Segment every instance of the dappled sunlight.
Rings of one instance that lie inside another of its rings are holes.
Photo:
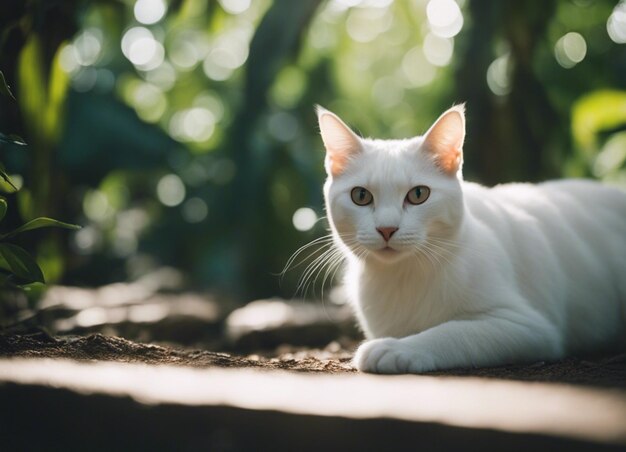
[[[144,325],[147,333],[161,322],[179,320],[180,328],[184,328],[184,318],[190,319],[190,322],[203,322],[210,326],[218,321],[223,314],[216,301],[210,297],[199,294],[189,293],[168,294],[159,292],[164,289],[179,287],[181,282],[179,273],[166,269],[162,269],[133,283],[119,283],[103,286],[95,290],[71,287],[55,286],[48,289],[41,301],[40,308],[45,312],[49,312],[52,320],[48,327],[53,331],[66,334],[74,332],[99,331],[123,335],[134,334],[128,325]]]
[[[338,325],[344,323],[351,324],[352,313],[349,307],[329,303],[322,307],[313,303],[308,303],[301,301],[288,301],[277,299],[270,299],[266,300],[257,300],[249,303],[245,306],[235,310],[225,319],[226,335],[234,342],[250,333],[268,330],[277,330],[298,327],[322,328],[326,325]],[[300,333],[304,336],[312,333],[303,328]],[[309,338],[303,337],[299,340],[306,342]]]
[[[294,308],[280,301],[258,301],[252,302],[242,308],[236,310],[230,315],[227,323],[229,334],[236,336],[245,331],[254,330],[260,330],[283,324],[289,320],[294,321]]]

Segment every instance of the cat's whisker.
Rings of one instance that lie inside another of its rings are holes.
[[[327,250],[308,265],[300,279],[296,292],[301,292],[305,298],[311,284],[315,285],[315,284],[319,277],[319,272],[334,259],[341,258],[343,261],[342,251],[336,248],[332,248]]]
[[[332,260],[326,268],[323,280],[321,286],[321,294],[322,300],[324,297],[324,289],[326,286],[326,282],[330,274],[330,281],[332,282],[335,274],[338,268],[340,268],[341,264],[344,260],[344,257],[341,253]]]
[[[305,281],[316,268],[319,264],[324,262],[329,256],[334,254],[337,251],[333,248],[329,248],[322,253],[318,256],[311,262],[307,266],[304,271],[300,279],[301,281]]]
[[[450,250],[444,247],[431,242],[428,239],[424,244],[429,250],[440,257],[448,264],[452,265],[450,258],[456,256],[456,254]],[[448,253],[448,256],[445,254]]]
[[[425,257],[430,264],[434,268],[439,268],[443,265],[438,255],[430,248],[424,244],[420,246],[416,245],[413,249],[418,257]]]
[[[296,290],[306,297],[310,287],[315,287],[321,277],[321,296],[324,297],[324,290],[328,281],[333,281],[337,272],[340,268],[345,259],[344,252],[339,248],[331,247],[319,256],[308,265],[300,279],[300,281]],[[343,243],[348,247],[357,251],[362,247],[355,238],[356,234],[345,234],[340,234]],[[359,254],[363,255],[367,255],[367,250],[363,249]]]
[[[294,269],[300,266],[316,252],[325,247],[333,245],[333,239],[332,235],[327,235],[318,238],[302,246],[291,255],[280,274],[281,278],[290,270]],[[315,250],[309,255],[305,257],[302,261],[295,265],[292,265],[298,257],[305,251],[315,246],[319,246],[319,248]]]
[[[453,247],[457,251],[461,251],[474,257],[484,257],[488,254],[484,250],[471,245],[472,244],[460,243],[457,240],[447,239],[439,237],[429,237],[428,241],[432,243],[436,243],[442,245],[447,248],[448,247]]]

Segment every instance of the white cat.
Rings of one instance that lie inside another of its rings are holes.
[[[325,168],[329,176],[324,187],[327,214],[336,244],[347,258],[346,282],[348,294],[367,339],[358,349],[353,362],[361,371],[383,373],[414,373],[451,368],[501,365],[508,363],[559,359],[568,354],[626,345],[626,193],[588,180],[566,180],[537,184],[509,184],[488,188],[462,180],[461,170],[465,125],[463,105],[447,110],[424,136],[403,140],[376,140],[357,137],[336,115],[320,107],[317,115],[326,152]]]

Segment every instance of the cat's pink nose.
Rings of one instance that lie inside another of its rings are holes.
[[[385,240],[385,241],[389,241],[390,239],[393,235],[398,229],[397,227],[381,227],[376,230],[382,235]]]

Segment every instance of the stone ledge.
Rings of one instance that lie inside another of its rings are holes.
[[[86,363],[57,359],[13,359],[0,359],[0,420],[8,432],[44,429],[59,444],[79,446],[71,438],[102,442],[112,447],[135,444],[131,426],[121,426],[122,421],[135,423],[138,433],[147,428],[155,437],[145,439],[148,444],[164,434],[164,444],[178,436],[182,444],[199,447],[225,434],[234,450],[244,450],[257,441],[259,450],[288,445],[285,441],[299,441],[293,448],[310,450],[342,444],[386,444],[418,448],[426,445],[453,447],[506,445],[507,450],[539,449],[595,450],[599,447],[617,448],[626,446],[626,391],[618,389],[600,389],[557,384],[517,382],[466,377],[397,376],[391,377],[356,374],[321,375],[247,369],[196,369],[184,367],[104,362]],[[27,438],[26,444],[45,446],[44,437]],[[183,425],[178,415],[191,420],[193,412],[200,418]],[[96,424],[89,426],[85,415]],[[104,425],[111,429],[107,437]]]

